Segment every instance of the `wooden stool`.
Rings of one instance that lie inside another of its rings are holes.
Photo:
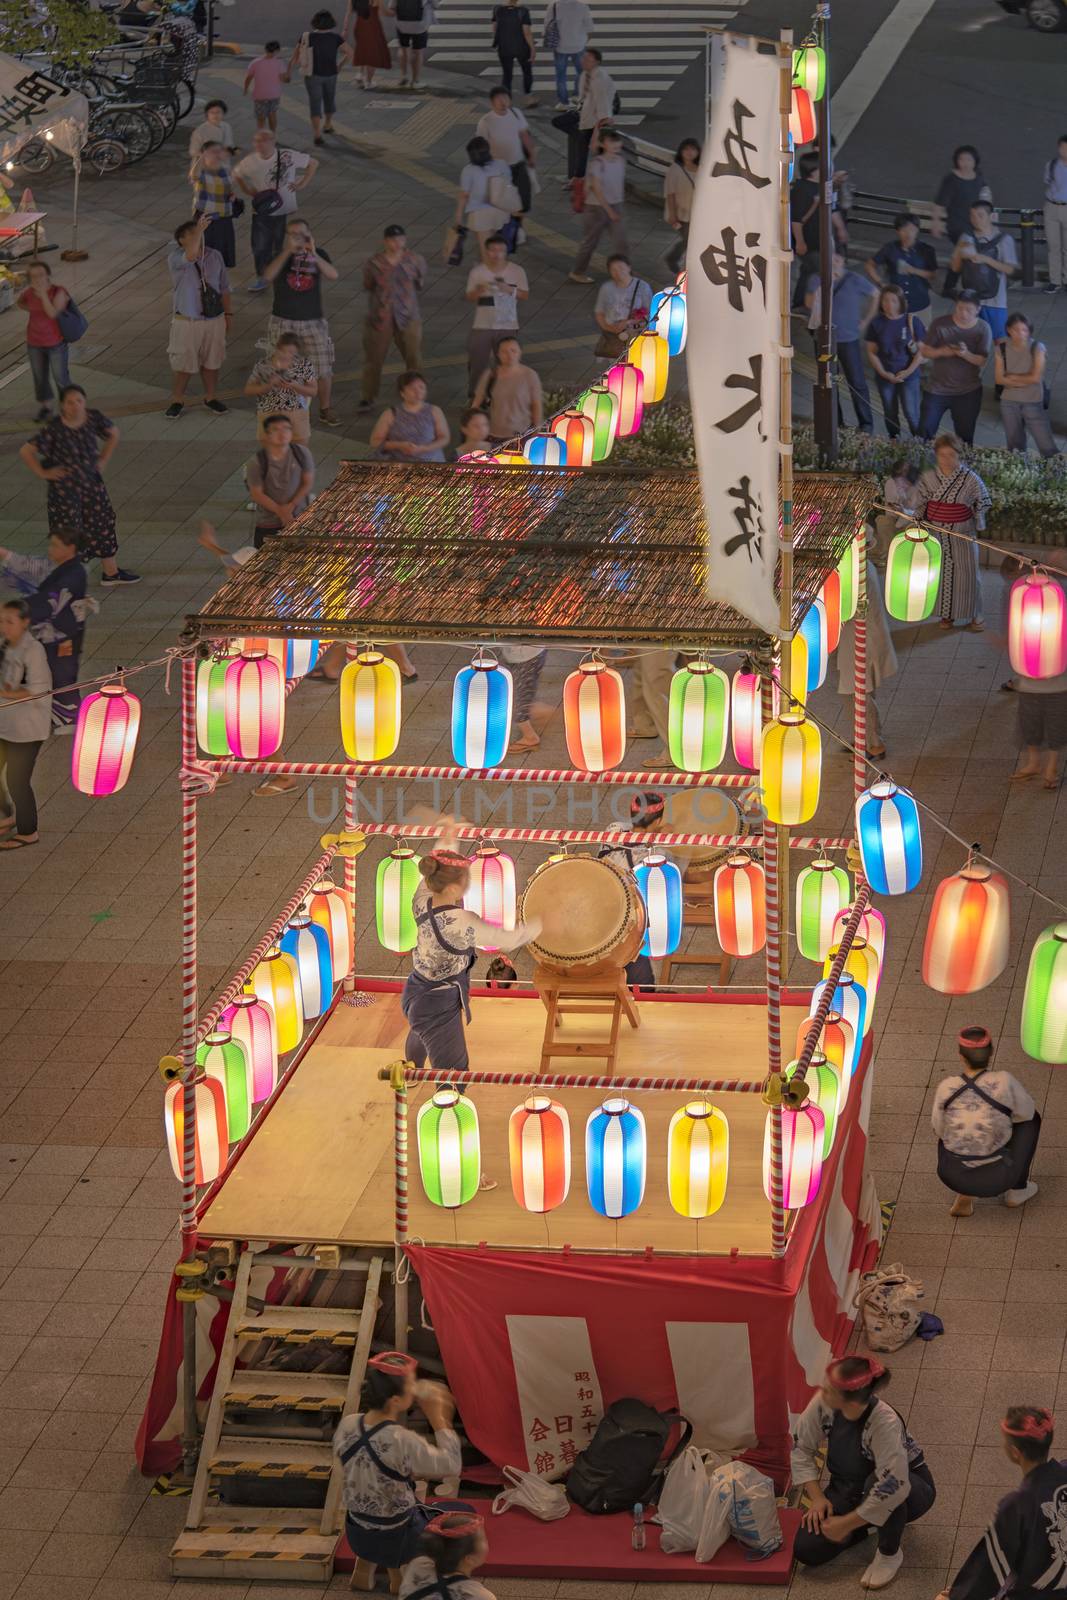
[[[614,976],[607,974],[590,978],[570,977],[539,965],[535,967],[533,980],[547,1011],[540,1065],[541,1072],[551,1072],[553,1057],[596,1058],[603,1061],[608,1074],[614,1074],[621,1020],[624,1014],[634,1030],[640,1026],[639,1012],[625,980],[625,972],[620,968]],[[570,1015],[600,1016],[610,1019],[608,1035],[603,1038],[566,1042],[557,1032],[563,1018]]]
[[[709,878],[683,882],[683,926],[715,926],[713,880]],[[661,970],[661,980],[664,985],[670,985],[673,968],[677,965],[719,966],[719,984],[728,985],[732,972],[733,958],[725,952],[713,950],[706,953],[674,954],[664,958]]]

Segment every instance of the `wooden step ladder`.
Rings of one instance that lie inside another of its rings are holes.
[[[534,983],[546,1008],[546,1022],[540,1062],[540,1072],[550,1073],[555,1057],[594,1059],[603,1061],[606,1074],[613,1075],[615,1070],[620,1026],[624,1016],[634,1030],[640,1026],[640,1015],[621,969],[616,975],[591,978],[569,978],[538,965],[534,973]],[[589,1016],[606,1018],[608,1025],[607,1035],[597,1038],[568,1038],[559,1031],[561,1023],[569,1016]]]
[[[341,1467],[332,1454],[331,1435],[342,1414],[356,1411],[373,1337],[384,1263],[382,1257],[341,1256],[324,1251],[324,1258],[258,1253],[245,1249],[238,1264],[232,1304],[208,1412],[185,1528],[171,1551],[171,1570],[174,1577],[252,1579],[325,1585],[332,1575],[334,1554],[343,1523]],[[249,1277],[256,1266],[367,1276],[359,1309],[249,1305]],[[317,1342],[352,1354],[347,1374],[327,1374],[260,1367],[236,1369],[238,1348],[254,1340],[295,1347]],[[324,1506],[228,1505],[217,1498],[227,1478],[264,1482],[325,1486]],[[271,1419],[298,1413],[309,1433]]]

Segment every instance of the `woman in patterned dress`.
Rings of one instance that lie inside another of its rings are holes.
[[[917,486],[925,520],[940,528],[952,528],[952,534],[937,532],[943,555],[940,601],[940,626],[947,630],[962,621],[970,631],[982,631],[984,627],[976,534],[984,531],[991,498],[982,478],[960,460],[961,442],[954,434],[940,435],[934,442],[935,466],[922,474]]]

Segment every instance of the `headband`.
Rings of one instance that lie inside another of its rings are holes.
[[[1001,1431],[1006,1435],[1012,1437],[1028,1437],[1040,1441],[1050,1438],[1054,1429],[1055,1418],[1051,1412],[1044,1408],[1035,1408],[1034,1413],[1026,1416],[1020,1426],[1011,1427],[1006,1419],[1000,1422]]]
[[[426,1525],[425,1531],[447,1539],[469,1537],[483,1530],[485,1521],[480,1515],[458,1512],[447,1512],[436,1517]]]
[[[467,856],[440,846],[429,853],[429,858],[441,865],[452,867],[466,867],[470,864]]]
[[[417,1371],[418,1362],[414,1357],[398,1351],[386,1351],[374,1356],[368,1360],[367,1365],[375,1370],[394,1377],[404,1377]]]
[[[836,1375],[841,1365],[840,1361],[833,1362],[826,1370],[826,1377],[835,1388],[842,1392],[849,1392],[866,1388],[873,1382],[885,1374],[885,1367],[873,1357],[854,1358],[863,1361],[866,1370],[857,1374],[850,1378],[844,1378]]]
[[[992,1038],[988,1029],[981,1026],[971,1026],[961,1030],[957,1039],[958,1046],[962,1048],[980,1049],[992,1045]]]
[[[665,807],[664,797],[656,791],[643,791],[632,796],[630,803],[631,820],[649,822],[655,820],[663,816]]]

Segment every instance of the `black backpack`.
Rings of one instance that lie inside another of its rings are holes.
[[[692,1437],[692,1425],[677,1412],[659,1412],[638,1399],[626,1398],[610,1403],[588,1446],[577,1457],[565,1484],[568,1498],[589,1513],[606,1514],[630,1510],[636,1504],[648,1505],[657,1501],[663,1473]],[[681,1437],[672,1451],[663,1458],[674,1424],[682,1424]]]
[[[396,9],[396,19],[398,24],[421,23],[424,15],[423,0],[397,0]]]
[[[963,288],[977,292],[981,300],[989,300],[996,297],[1003,276],[987,264],[963,260],[960,276]],[[999,233],[990,241],[974,241],[980,253],[992,255],[999,259],[998,247],[1005,234]]]

